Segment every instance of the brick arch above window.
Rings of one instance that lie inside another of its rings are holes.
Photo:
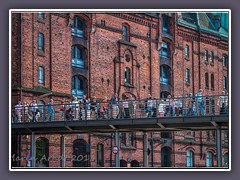
[[[192,147],[188,147],[187,146],[186,151],[192,151],[194,154],[196,152],[194,148]]]

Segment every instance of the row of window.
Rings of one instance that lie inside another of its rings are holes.
[[[187,67],[185,73],[185,80],[186,84],[190,84],[190,71]],[[227,77],[225,76],[223,76],[222,83],[222,87],[223,89],[227,89]],[[205,73],[205,86],[208,90],[209,86],[209,74],[207,73]],[[214,74],[211,74],[211,89],[214,89]]]
[[[193,151],[189,150],[188,152],[187,150],[186,165],[188,167],[194,167],[194,155]],[[213,153],[208,151],[206,154],[206,167],[213,167]],[[225,153],[224,156],[224,167],[228,167],[228,161],[229,161],[228,157],[228,153]]]
[[[135,134],[133,133],[128,133],[128,146],[135,146],[135,140],[134,142],[135,138]],[[127,143],[126,138],[127,140],[126,134],[127,133],[121,133],[121,144],[125,145],[126,146],[127,144],[126,141]]]
[[[43,166],[49,166],[48,161],[42,160],[44,161],[40,162],[40,158],[41,159],[45,156],[47,159],[49,156],[49,143],[48,139],[44,138],[38,138],[36,141],[36,158],[38,159],[36,163],[38,164],[42,163],[40,164]],[[90,149],[88,147],[86,141],[82,140],[83,139],[79,139],[75,141],[74,140],[73,149],[73,154],[76,155],[82,155],[83,157],[87,155]],[[164,147],[161,152],[162,167],[171,167],[171,156],[172,152],[170,148]],[[103,144],[98,144],[97,147],[97,166],[100,167],[104,167],[104,148]],[[190,150],[188,150],[186,154],[186,167],[194,167],[194,152]],[[206,167],[213,167],[213,158],[214,156],[212,152],[208,151],[206,154]],[[77,167],[84,167],[88,166],[86,161],[73,161],[73,166]],[[224,167],[228,167],[229,158],[228,153],[224,153]],[[130,132],[129,144],[133,144],[133,140]],[[126,134],[122,132],[122,137],[124,137],[123,134]]]

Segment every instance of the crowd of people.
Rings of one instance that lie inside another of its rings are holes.
[[[185,116],[193,116],[200,115],[204,116],[206,113],[206,99],[202,95],[202,89],[200,89],[199,92],[194,95],[191,93],[187,94],[186,97],[172,97],[168,94],[167,98],[162,99],[158,99],[154,98],[149,94],[148,98],[141,100],[135,100],[132,95],[129,95],[119,99],[115,93],[109,100],[107,97],[100,101],[95,97],[89,98],[85,95],[80,99],[74,97],[72,101],[66,100],[61,101],[61,103],[55,104],[52,98],[46,105],[38,105],[35,99],[29,104],[25,102],[23,104],[20,100],[17,105],[15,105],[12,117],[12,122],[35,122],[39,121],[70,120],[83,120],[106,119],[132,118],[153,117],[162,117]],[[214,109],[216,105],[219,109],[220,114],[228,113],[228,98],[224,90],[222,95],[218,97],[218,100],[216,104],[215,103],[211,104],[211,99],[207,105]]]

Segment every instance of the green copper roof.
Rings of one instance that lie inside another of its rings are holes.
[[[205,13],[201,12],[199,13],[195,13],[189,12],[191,13],[180,13],[179,17],[178,18],[178,22],[182,24],[190,27],[196,29],[207,31],[210,33],[217,34],[226,37],[228,37],[228,33],[229,17],[227,12],[223,12],[219,13],[218,12],[212,13]]]

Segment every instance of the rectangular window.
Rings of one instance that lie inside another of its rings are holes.
[[[205,73],[205,86],[207,90],[209,87],[209,78],[208,73]]]
[[[190,84],[190,71],[187,67],[185,74],[186,78],[185,76],[186,80],[186,83],[189,84]]]
[[[193,167],[193,152],[191,151],[187,151],[187,165],[186,163],[187,167]]]
[[[38,84],[44,84],[44,68],[43,67],[39,67],[38,70]]]
[[[166,16],[162,16],[162,31],[166,33],[169,33],[169,20]]]
[[[129,68],[125,68],[125,83],[131,84],[130,83],[130,69]]]
[[[38,50],[44,51],[44,35],[42,33],[38,33]]]
[[[227,89],[227,79],[225,75],[223,78],[223,89]]]
[[[98,144],[97,147],[97,166],[99,167],[103,167],[103,151],[104,153],[103,145],[102,144]]]
[[[121,144],[126,145],[126,133],[121,133]]]
[[[85,21],[79,17],[77,16],[74,17],[74,22],[72,30],[72,35],[75,36],[82,38],[86,37],[85,36]]]
[[[129,146],[133,146],[134,144],[133,140],[134,142],[134,134],[130,132],[129,135]]]
[[[207,152],[206,159],[206,167],[212,167],[212,153],[211,152]]]
[[[215,75],[211,74],[211,88],[213,91],[214,87],[214,76]]]
[[[186,58],[189,58],[189,46],[187,44],[185,47],[185,54]]]
[[[223,67],[226,67],[227,65],[226,60],[227,62],[226,57],[227,56],[223,56],[222,59],[222,63]]]
[[[204,53],[205,61],[206,62],[208,62],[208,51],[206,49]]]
[[[123,39],[124,41],[128,41],[128,37],[127,26],[124,25],[123,28]]]

